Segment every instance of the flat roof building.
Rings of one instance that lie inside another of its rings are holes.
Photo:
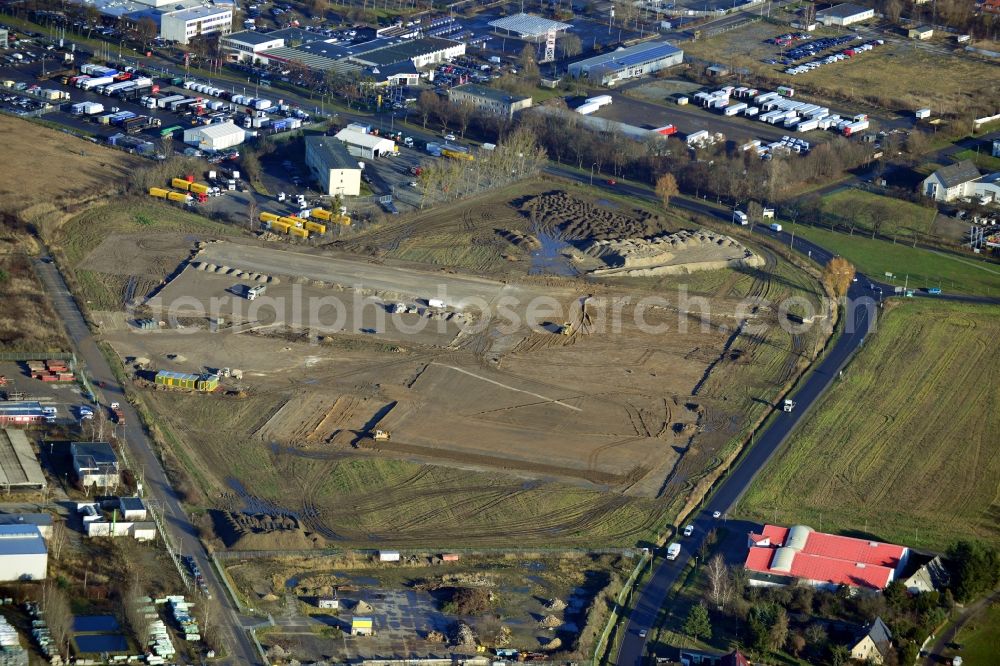
[[[359,54],[350,56],[351,60],[363,65],[376,66],[385,66],[410,61],[417,69],[444,62],[465,54],[466,50],[466,43],[434,37],[425,37],[417,39],[401,41]]]
[[[594,84],[612,86],[621,81],[650,74],[682,63],[684,54],[682,50],[665,41],[655,41],[640,44],[613,52],[592,57],[569,65],[568,70],[570,75],[579,78],[584,77]]]
[[[47,546],[38,528],[33,525],[0,525],[0,581],[44,580],[47,575]]]
[[[195,7],[164,13],[160,20],[160,36],[164,39],[173,41],[183,44],[188,44],[194,38],[205,35],[218,34],[227,35],[232,31],[233,9],[231,5],[216,5]]]
[[[118,485],[120,481],[119,472],[119,464],[115,453],[111,445],[105,442],[73,442],[70,447],[74,471],[81,485],[86,486],[96,485],[109,487]]]
[[[827,26],[845,26],[849,25],[870,19],[874,17],[874,9],[849,3],[842,3],[816,12],[816,20],[820,23]]]
[[[554,30],[558,33],[568,31],[572,26],[568,24],[525,13],[520,13],[505,17],[491,21],[487,24],[492,27],[499,33],[528,40],[533,40],[547,36],[549,30]]]
[[[455,104],[467,103],[473,106],[478,112],[510,118],[518,111],[531,107],[533,100],[530,96],[516,96],[501,90],[477,84],[465,84],[448,89],[448,99]]]
[[[45,414],[42,410],[41,404],[36,401],[7,401],[5,402],[0,402],[0,425],[19,425],[24,426],[38,424],[45,421]]]
[[[351,635],[356,636],[369,636],[374,635],[374,623],[372,617],[355,617],[352,619],[351,630]]]
[[[219,43],[233,61],[247,61],[255,63],[264,61],[258,54],[264,51],[285,46],[285,41],[283,37],[254,31],[247,31],[231,34],[222,38]]]
[[[7,491],[14,489],[43,489],[46,485],[46,480],[30,442],[23,431],[12,429],[5,429],[0,432],[0,489]]]
[[[329,195],[356,196],[360,195],[361,169],[356,158],[351,155],[347,145],[334,137],[322,136],[307,136],[305,140],[305,162],[319,185],[322,192]]]
[[[751,585],[772,586],[792,584],[797,580],[816,587],[833,588],[844,586],[882,590],[901,573],[909,557],[909,549],[901,546],[863,539],[820,533],[807,526],[797,525],[789,528],[765,524],[761,533],[751,533],[748,537],[749,551],[744,565],[749,573]]]
[[[53,528],[53,519],[51,514],[45,513],[0,513],[0,526],[34,526],[38,529],[43,538],[48,539],[51,537]]]

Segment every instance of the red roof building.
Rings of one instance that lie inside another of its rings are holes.
[[[760,533],[751,533],[748,537],[749,552],[744,566],[750,573],[751,583],[757,585],[784,585],[798,579],[818,587],[834,588],[844,585],[882,590],[902,571],[908,558],[909,548],[873,541],[816,532],[810,527],[799,525],[788,528],[766,524]]]

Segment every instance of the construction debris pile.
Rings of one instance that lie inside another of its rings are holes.
[[[740,266],[760,266],[764,263],[762,258],[756,255],[739,242],[730,237],[705,230],[685,231],[645,238],[629,238],[609,240],[593,240],[585,250],[588,256],[602,260],[607,267],[595,269],[593,274],[639,276],[682,274],[698,271]]]

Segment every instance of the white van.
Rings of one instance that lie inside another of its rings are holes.
[[[770,229],[775,232],[781,232],[782,230],[782,225],[779,223],[771,223],[769,226]]]
[[[748,217],[746,213],[742,211],[735,210],[733,214],[733,223],[743,225],[743,226],[748,225]]]
[[[675,560],[679,556],[681,549],[680,543],[672,543],[668,545],[666,553],[666,558],[669,560]]]

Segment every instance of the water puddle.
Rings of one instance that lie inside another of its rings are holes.
[[[532,253],[529,273],[533,275],[545,274],[574,277],[579,273],[565,254],[573,248],[570,244],[553,234],[536,227],[532,232],[541,244],[540,249]]]

